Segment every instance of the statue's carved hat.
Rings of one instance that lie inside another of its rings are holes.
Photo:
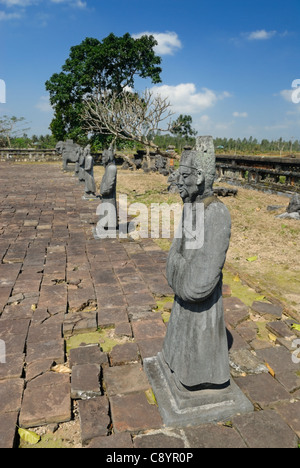
[[[181,157],[180,164],[182,166],[187,166],[199,170],[204,173],[205,179],[205,184],[207,189],[211,189],[215,178],[216,172],[216,161],[213,138],[212,136],[201,136],[196,138],[196,148],[193,150],[187,150],[183,152]]]

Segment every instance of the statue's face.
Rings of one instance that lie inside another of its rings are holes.
[[[184,203],[185,202],[193,202],[199,194],[203,193],[204,187],[204,182],[205,180],[204,175],[199,169],[195,169],[193,163],[193,158],[191,157],[184,161],[184,164],[180,165],[179,170],[178,186],[180,195]]]
[[[113,161],[113,153],[109,150],[104,150],[102,155],[102,159],[103,165],[107,165],[108,163]]]

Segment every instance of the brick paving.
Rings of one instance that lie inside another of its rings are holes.
[[[230,287],[224,286],[224,305],[233,374],[236,382],[255,406],[255,413],[234,416],[230,421],[202,425],[191,428],[170,428],[164,426],[158,408],[149,398],[150,387],[143,369],[143,360],[160,352],[166,329],[165,314],[169,312],[172,294],[165,277],[166,254],[151,240],[135,241],[127,239],[95,240],[91,231],[97,221],[96,210],[99,201],[82,201],[83,187],[75,178],[61,171],[61,166],[56,164],[24,165],[0,164],[0,340],[5,346],[5,362],[0,361],[0,448],[16,448],[19,443],[17,426],[34,429],[42,426],[49,430],[74,420],[80,429],[80,446],[92,448],[211,448],[215,447],[244,448],[268,447],[297,448],[300,435],[300,363],[292,359],[295,341],[300,334],[291,328],[292,321],[280,307],[255,302],[250,310],[239,298],[232,297]],[[256,321],[265,322],[266,336],[261,336]],[[165,306],[155,311],[154,305],[165,296]]]

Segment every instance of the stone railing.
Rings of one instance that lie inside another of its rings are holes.
[[[229,182],[235,185],[243,186],[257,189],[281,192],[296,192],[300,193],[300,158],[286,158],[262,156],[246,156],[216,155],[217,177],[225,182]],[[0,162],[8,161],[15,162],[43,162],[62,161],[62,156],[57,153],[55,149],[16,149],[0,148]],[[101,164],[101,153],[93,153],[95,164]],[[117,163],[122,164],[123,160],[120,157]],[[134,158],[141,157],[140,151]]]
[[[53,149],[27,149],[5,148],[0,148],[0,161],[23,162],[42,162],[61,161],[61,156]]]
[[[217,155],[217,176],[223,181],[247,187],[269,191],[284,192],[296,192],[300,193],[300,158],[291,158],[247,156],[239,156]]]

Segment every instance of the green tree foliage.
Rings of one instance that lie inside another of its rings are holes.
[[[172,122],[171,130],[170,130],[172,134],[185,138],[194,136],[198,133],[192,128],[192,117],[189,115],[183,115],[181,114],[176,121]]]
[[[46,88],[50,95],[50,101],[55,111],[55,115],[50,127],[53,134],[58,141],[70,138],[79,143],[85,143],[87,138],[82,126],[81,116],[83,99],[86,95],[105,90],[120,92],[127,87],[133,87],[136,77],[151,79],[153,84],[161,83],[160,74],[163,70],[160,68],[161,58],[155,54],[154,47],[158,44],[153,36],[143,36],[136,40],[128,33],[119,38],[112,33],[100,42],[97,38],[87,38],[79,45],[72,47],[68,58],[62,68],[61,73],[55,73],[46,83]]]
[[[17,138],[30,128],[23,127],[27,123],[24,117],[20,117],[4,115],[0,120],[0,146],[5,147],[11,147],[13,138]]]
[[[193,145],[194,141],[194,137],[198,134],[192,127],[192,117],[189,115],[183,115],[181,114],[176,121],[172,122],[170,130],[171,134],[175,135],[176,141],[176,145],[180,151],[181,151],[186,144]]]

